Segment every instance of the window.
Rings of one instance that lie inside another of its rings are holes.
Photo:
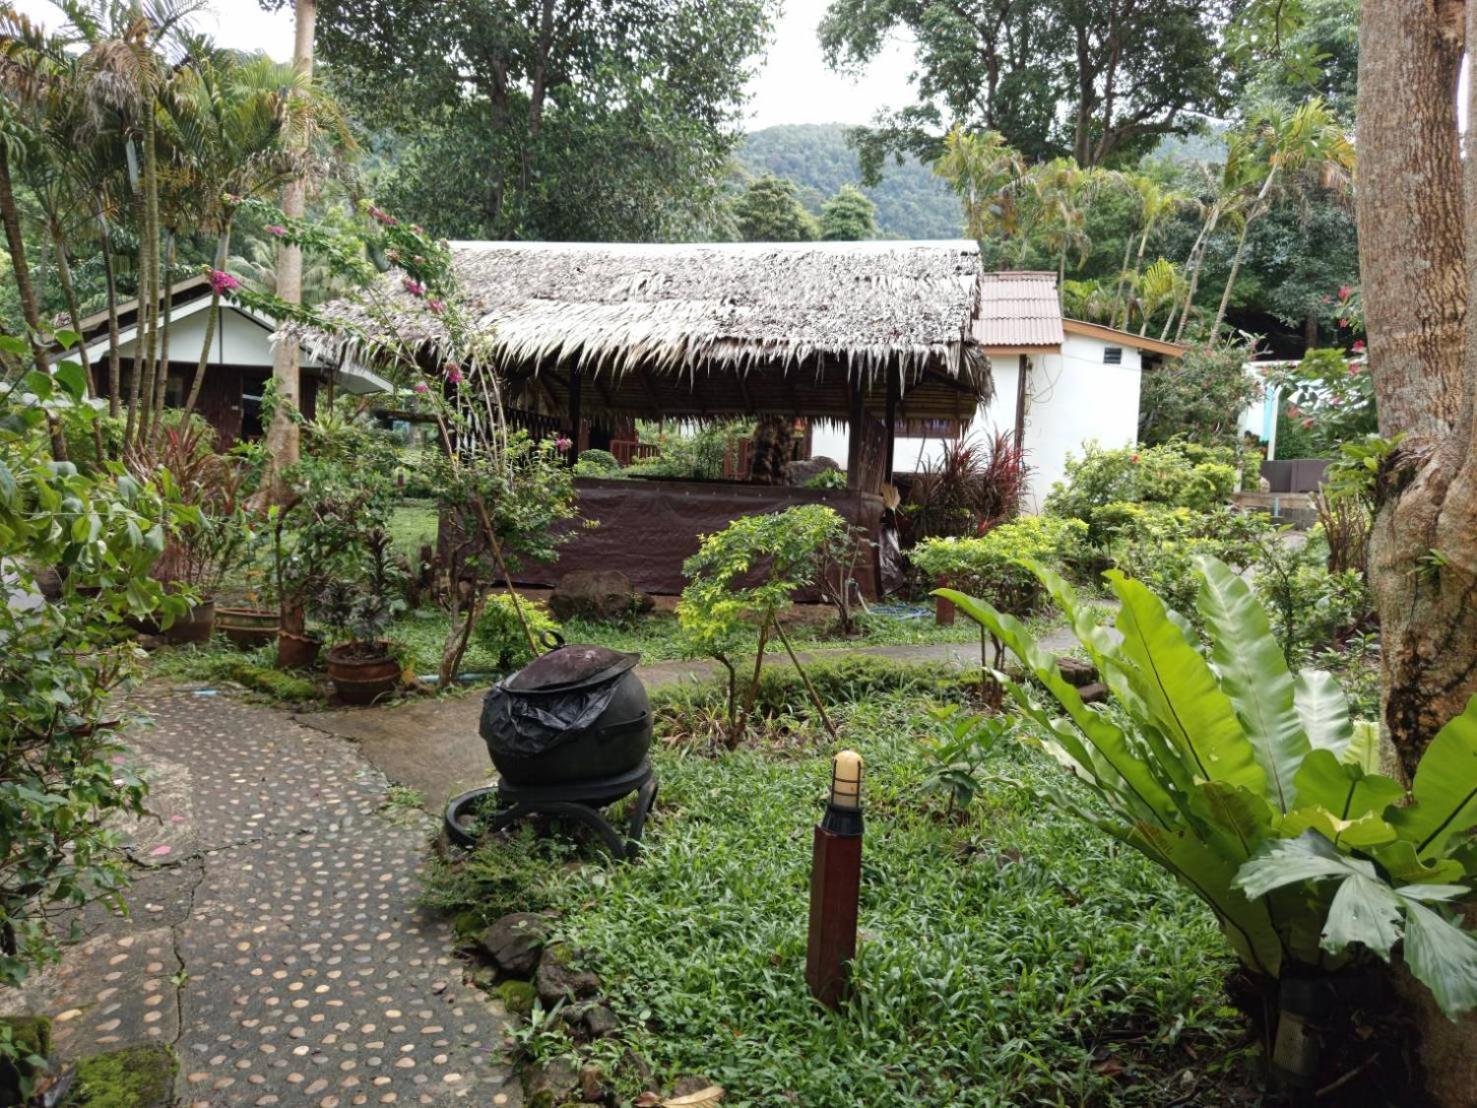
[[[1104,364],[1111,365],[1121,365],[1123,358],[1123,351],[1121,347],[1106,347],[1104,351]]]

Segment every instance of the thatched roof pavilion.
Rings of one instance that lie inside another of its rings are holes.
[[[488,338],[489,359],[509,380],[515,402],[597,421],[603,417],[703,418],[773,413],[858,423],[869,415],[904,434],[909,426],[931,434],[966,422],[991,392],[989,360],[979,341],[981,264],[977,245],[971,241],[672,245],[461,242],[452,244],[453,259],[468,299]],[[309,333],[300,338],[316,356],[345,365],[356,362],[361,346],[373,343],[373,320],[361,307],[347,300],[327,306],[329,313],[357,325],[370,341]],[[399,337],[417,340],[428,352],[445,348],[445,334],[438,319],[387,275],[385,291],[405,308],[395,324]]]

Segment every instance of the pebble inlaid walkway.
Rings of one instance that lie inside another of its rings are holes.
[[[4,1011],[42,1011],[54,1016],[58,1052],[71,1058],[145,1041],[168,1041],[179,1055],[178,1102],[196,1108],[236,1105],[343,1106],[377,1104],[516,1104],[519,1093],[500,1062],[504,1015],[497,1004],[464,982],[446,923],[415,906],[428,829],[385,810],[386,783],[349,742],[314,731],[273,710],[186,692],[152,697],[146,705],[156,724],[131,736],[129,745],[153,784],[149,805],[154,818],[128,829],[130,852],[144,868],[129,895],[129,919],[92,905],[82,916],[83,941],[19,992],[0,998]]]

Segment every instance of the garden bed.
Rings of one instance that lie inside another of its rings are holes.
[[[1221,991],[1232,962],[1211,914],[1141,857],[1037,802],[1030,787],[1058,779],[1059,771],[1011,742],[999,747],[982,767],[986,788],[961,818],[931,786],[929,702],[958,691],[909,683],[889,694],[868,677],[859,701],[837,706],[844,738],[867,758],[867,817],[856,999],[840,1016],[816,1007],[803,981],[811,827],[820,814],[831,747],[822,743],[797,688],[768,695],[770,718],[751,745],[715,761],[673,723],[698,717],[691,690],[655,697],[665,733],[654,756],[663,787],[640,864],[613,868],[593,854],[570,855],[553,840],[496,840],[463,866],[443,866],[433,875],[431,896],[439,906],[463,910],[459,923],[470,934],[503,912],[549,910],[559,915],[555,931],[596,975],[621,1031],[575,1048],[561,1021],[535,1014],[520,1038],[527,1059],[543,1064],[571,1054],[600,1067],[623,1104],[648,1084],[669,1092],[680,1077],[699,1077],[725,1087],[729,1104],[982,1104],[1047,1100],[1077,1103],[1240,1103],[1244,1095],[1243,1024]],[[662,713],[666,695],[683,697],[679,711]],[[827,700],[848,700],[840,687]]]

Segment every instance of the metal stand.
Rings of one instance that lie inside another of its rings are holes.
[[[615,860],[632,860],[639,852],[641,836],[659,787],[649,761],[644,759],[637,768],[614,777],[549,785],[518,785],[502,781],[458,796],[448,804],[444,821],[449,839],[465,847],[475,846],[476,836],[467,825],[468,821],[483,820],[486,830],[501,831],[526,818],[536,815],[574,819],[594,831],[607,846]],[[623,836],[600,810],[634,792],[637,796]],[[483,811],[489,800],[495,801],[495,807]]]

